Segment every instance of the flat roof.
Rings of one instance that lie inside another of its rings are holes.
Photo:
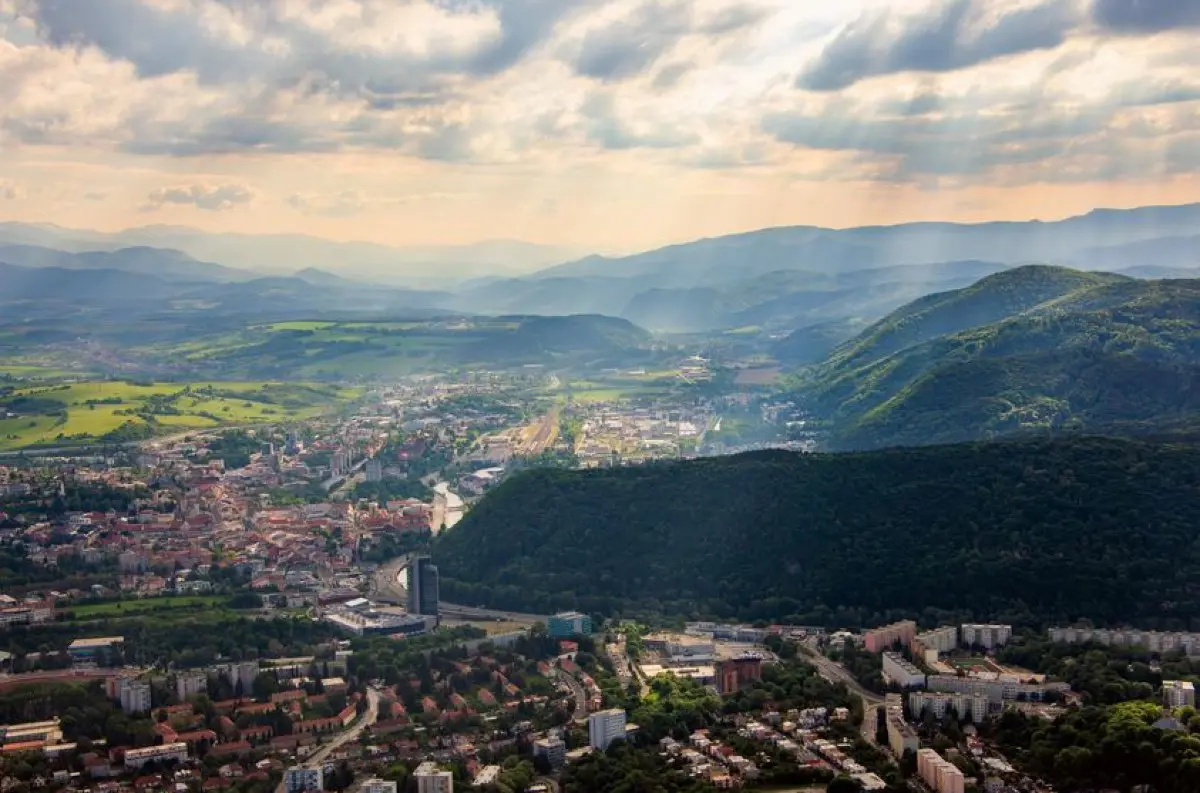
[[[124,639],[120,636],[114,637],[105,637],[85,638],[77,639],[71,642],[68,649],[85,649],[110,646],[114,644],[118,644],[123,643]]]

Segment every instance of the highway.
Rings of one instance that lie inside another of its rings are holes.
[[[879,709],[883,707],[885,699],[863,687],[851,673],[840,664],[823,656],[813,643],[806,643],[801,645],[805,652],[805,659],[811,663],[827,681],[844,683],[850,691],[861,699],[863,707],[862,737],[869,743],[877,747],[876,730]]]
[[[371,597],[381,602],[403,605],[407,605],[407,590],[399,582],[400,571],[409,564],[411,557],[406,555],[392,560],[379,567],[373,576]],[[529,623],[546,620],[546,616],[480,608],[439,601],[439,614],[464,620],[507,621]]]

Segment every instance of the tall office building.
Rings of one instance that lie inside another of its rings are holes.
[[[588,719],[589,731],[589,743],[592,748],[604,752],[615,739],[626,739],[626,712],[621,709],[610,709],[600,711],[590,714]]]
[[[429,556],[415,556],[408,569],[408,610],[410,614],[416,614],[434,616],[438,616],[439,588],[438,570]]]
[[[451,772],[440,770],[435,763],[426,761],[420,764],[414,773],[414,777],[417,782],[417,793],[453,793],[453,776]]]

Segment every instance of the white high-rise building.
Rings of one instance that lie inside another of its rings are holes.
[[[621,709],[610,709],[595,712],[589,715],[588,723],[589,727],[589,743],[592,748],[601,751],[606,750],[614,740],[626,738],[626,712]]]
[[[319,766],[297,766],[286,769],[284,779],[284,790],[288,793],[318,793],[324,789],[323,769]]]
[[[882,657],[882,675],[885,682],[892,683],[905,688],[924,687],[926,683],[926,676],[922,671],[896,652],[883,652]]]
[[[435,763],[426,761],[420,764],[414,774],[417,784],[417,793],[453,793],[453,776],[451,771],[441,771]]]
[[[119,697],[122,709],[126,714],[144,713],[151,710],[151,688],[150,683],[133,679],[122,680]]]
[[[1163,698],[1165,706],[1172,709],[1188,706],[1195,706],[1196,702],[1194,684],[1189,681],[1169,681],[1163,680]]]
[[[186,701],[191,697],[207,693],[207,675],[203,672],[181,672],[176,677],[176,684],[177,694],[180,701]]]

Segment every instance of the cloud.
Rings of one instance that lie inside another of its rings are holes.
[[[228,184],[217,186],[195,184],[158,189],[151,193],[143,207],[143,211],[154,211],[166,205],[189,205],[206,211],[223,211],[231,209],[236,206],[250,203],[254,197],[254,193],[248,186],[236,184]]]
[[[870,77],[907,72],[939,73],[960,70],[1002,57],[1061,46],[1076,21],[1072,3],[1062,0],[1047,0],[1041,4],[997,11],[989,0],[941,0],[918,13],[900,15],[888,8],[867,12],[839,32],[797,78],[796,87],[814,91],[838,91]]]
[[[23,197],[24,193],[21,187],[14,181],[7,179],[0,179],[0,199],[7,200],[16,200]]]
[[[1200,0],[1095,0],[1092,9],[1092,19],[1101,27],[1111,32],[1133,34],[1152,33],[1184,28],[1200,28]]]
[[[693,26],[690,9],[681,3],[665,3],[652,1],[642,5],[626,16],[602,27],[589,30],[582,38],[572,59],[573,67],[578,74],[603,81],[618,81],[640,74],[655,63],[675,46],[681,37],[691,32]]]
[[[623,119],[617,108],[614,96],[610,93],[597,92],[592,94],[580,109],[585,134],[588,140],[610,150],[649,149],[670,149],[686,147],[699,141],[696,135],[677,124],[655,123],[651,120],[641,119],[634,125]]]
[[[44,39],[57,47],[97,47],[111,57],[131,63],[143,78],[183,72],[195,74],[202,84],[238,84],[252,78],[274,88],[291,88],[304,83],[309,90],[356,97],[372,103],[403,102],[405,98],[440,89],[455,77],[495,75],[518,62],[584,0],[347,0],[257,0],[253,4],[220,0],[191,0],[185,3],[144,0],[17,0],[19,10],[34,22]]]

